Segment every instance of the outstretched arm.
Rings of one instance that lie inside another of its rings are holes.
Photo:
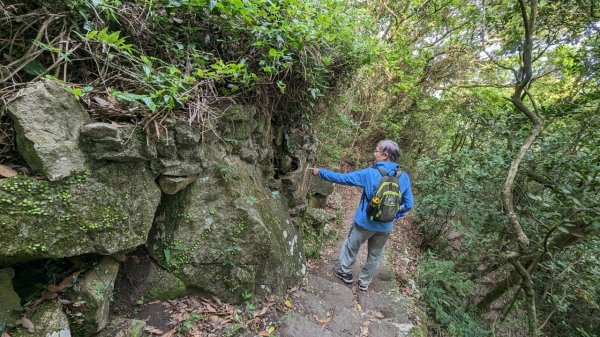
[[[324,180],[335,183],[346,185],[364,187],[366,182],[366,175],[368,169],[365,169],[348,173],[339,173],[325,169],[321,168],[309,168],[312,174],[319,177]]]

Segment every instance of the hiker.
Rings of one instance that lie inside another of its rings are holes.
[[[363,188],[363,193],[358,207],[354,216],[354,221],[347,238],[342,245],[338,265],[333,268],[333,274],[347,284],[354,283],[352,272],[360,246],[367,240],[368,254],[367,260],[360,273],[358,280],[359,289],[363,291],[367,290],[375,275],[387,241],[395,220],[401,217],[408,211],[413,208],[413,196],[409,177],[407,173],[400,170],[400,165],[395,162],[400,152],[398,144],[390,140],[382,140],[377,145],[373,153],[374,157],[374,163],[371,167],[347,173],[338,173],[322,168],[310,168],[312,174],[326,181],[344,185],[357,186]],[[389,176],[400,176],[394,179],[385,179],[392,181],[398,181],[400,194],[396,208],[390,219],[386,217],[385,221],[377,221],[367,214],[367,210],[373,200],[382,181],[384,172]]]

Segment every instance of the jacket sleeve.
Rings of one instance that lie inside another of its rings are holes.
[[[396,216],[396,220],[397,219],[405,215],[405,213],[412,209],[414,206],[414,202],[412,190],[411,185],[410,178],[405,171],[400,177],[399,181],[402,195],[402,204]]]
[[[339,173],[325,169],[321,168],[318,175],[321,179],[338,184],[354,186],[365,187],[369,168],[364,169],[347,173]]]

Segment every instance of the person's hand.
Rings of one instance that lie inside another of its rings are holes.
[[[312,172],[310,173],[314,176],[317,176],[319,172],[319,168],[306,168]]]

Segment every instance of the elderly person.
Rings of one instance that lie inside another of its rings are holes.
[[[400,165],[395,162],[400,154],[398,144],[390,140],[382,140],[377,145],[373,153],[374,157],[374,165],[368,168],[343,174],[320,168],[312,168],[312,174],[330,182],[344,185],[357,186],[363,188],[363,193],[359,204],[354,216],[354,221],[347,238],[342,245],[338,265],[333,268],[333,274],[347,284],[352,284],[354,280],[352,272],[360,246],[367,240],[368,254],[367,260],[358,277],[358,288],[363,291],[367,290],[375,275],[387,241],[395,220],[401,217],[408,211],[413,208],[413,197],[410,180],[408,173],[402,172],[398,178],[401,195],[401,205],[394,221],[382,222],[372,220],[367,215],[367,209],[369,202],[375,195],[382,178],[382,174],[377,167],[382,168],[390,177],[400,172]]]

